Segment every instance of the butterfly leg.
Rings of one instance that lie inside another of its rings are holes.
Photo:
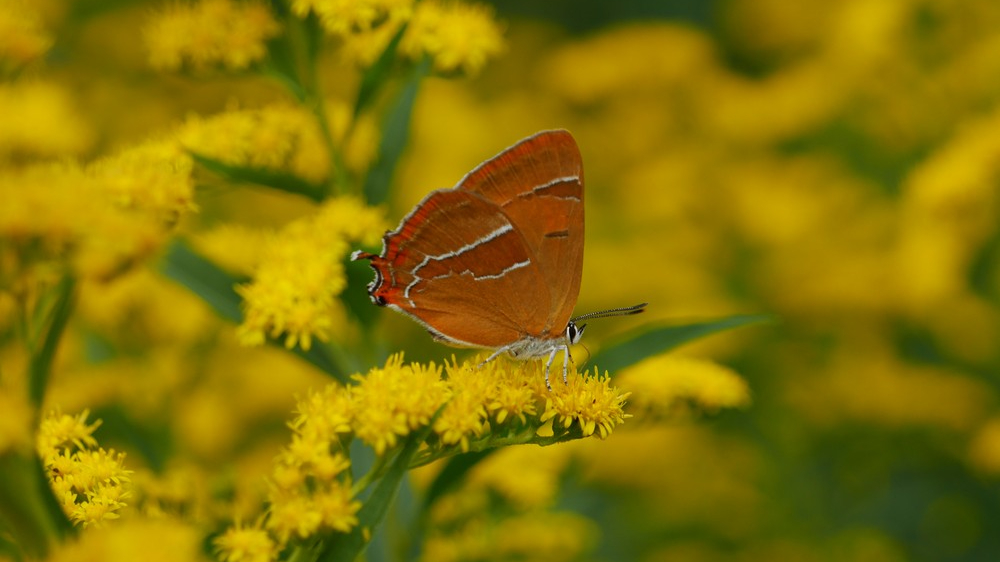
[[[551,392],[552,388],[550,382],[549,376],[550,370],[551,365],[558,350],[558,348],[553,348],[550,353],[546,364],[545,373],[545,382],[547,389]]]
[[[498,349],[486,359],[478,364],[476,368],[481,368],[488,363],[492,361],[507,351],[503,348]]]

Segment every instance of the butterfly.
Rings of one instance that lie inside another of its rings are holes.
[[[587,319],[641,313],[646,303],[571,317],[581,287],[584,241],[584,184],[581,152],[569,131],[550,129],[524,139],[473,169],[454,188],[432,191],[406,215],[396,229],[385,233],[381,255],[356,250],[351,259],[368,259],[376,277],[367,287],[372,303],[402,312],[424,326],[436,340],[454,346],[494,350],[484,363],[505,353],[520,360],[547,357],[545,384],[551,390],[549,371],[556,354],[564,352],[563,377],[565,383],[570,355],[569,346],[579,342],[587,325],[578,323]]]

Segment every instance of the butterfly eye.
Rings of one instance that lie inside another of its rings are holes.
[[[381,307],[386,306],[387,302],[383,296],[379,295],[372,295],[371,298],[374,304]]]
[[[579,342],[582,337],[586,324],[578,326],[574,322],[570,321],[566,329],[566,337],[570,344],[575,344]]]

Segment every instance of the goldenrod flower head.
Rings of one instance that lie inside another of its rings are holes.
[[[480,365],[482,356],[460,364],[454,361],[446,365],[446,377],[441,379],[442,369],[434,365],[404,364],[401,356],[393,356],[384,366],[353,377],[358,383],[348,389],[330,387],[323,394],[313,393],[299,404],[300,415],[291,426],[304,428],[324,404],[335,404],[334,417],[338,433],[351,433],[371,445],[380,456],[396,446],[400,439],[433,419],[432,428],[436,450],[448,450],[451,446],[467,452],[474,445],[488,448],[491,439],[529,442],[538,437],[537,431],[554,417],[560,422],[559,436],[547,435],[553,443],[566,436],[566,429],[578,423],[580,436],[606,436],[627,417],[621,409],[627,396],[610,385],[607,376],[591,376],[571,370],[568,385],[555,384],[551,392],[546,389],[542,365],[538,362],[514,362],[499,360]]]
[[[643,361],[621,373],[616,382],[632,391],[631,411],[654,417],[674,414],[689,403],[705,411],[714,412],[721,408],[745,407],[749,405],[751,397],[747,383],[732,370],[711,361],[672,355],[660,355]]]
[[[110,194],[112,200],[122,208],[139,210],[149,213],[165,224],[175,224],[180,217],[197,209],[194,200],[194,184],[192,176],[193,162],[191,158],[175,140],[156,140],[143,143],[125,150],[115,155],[95,162],[88,170],[99,186]]]
[[[181,144],[187,149],[197,154],[209,157],[229,165],[287,171],[301,178],[318,183],[329,175],[329,156],[326,151],[319,126],[312,114],[302,107],[277,102],[259,109],[231,110],[208,118],[192,117],[181,128],[178,134]]]
[[[458,367],[457,362],[447,365],[447,380],[449,391],[446,405],[434,422],[433,429],[440,437],[443,444],[450,445],[460,444],[462,451],[469,451],[469,437],[479,437],[486,429],[488,416],[486,405],[490,402],[497,386],[495,381],[472,369]]]
[[[602,376],[595,367],[593,376],[588,376],[574,371],[568,379],[568,384],[554,384],[550,395],[546,399],[545,410],[540,416],[541,421],[552,419],[567,429],[576,421],[579,425],[583,436],[596,435],[603,439],[610,435],[614,427],[623,422],[627,416],[623,409],[628,393],[620,393],[617,388],[610,386],[610,376],[606,373]]]
[[[331,333],[346,325],[345,314],[337,297],[346,285],[343,260],[349,249],[349,243],[376,238],[384,229],[381,213],[352,198],[330,199],[316,215],[292,222],[266,242],[260,250],[261,259],[250,283],[238,286],[237,291],[244,299],[244,320],[238,331],[242,344],[254,345],[262,344],[267,336],[276,337],[284,334],[286,347],[291,348],[297,345],[309,350],[314,337],[326,342]]]
[[[5,242],[0,248],[0,255],[5,265],[0,275],[0,288],[22,291],[41,282],[50,281],[54,273],[69,266],[78,274],[88,279],[109,280],[153,253],[165,240],[166,226],[150,219],[142,214],[116,206],[94,178],[76,166],[66,164],[31,167],[16,172],[0,173],[0,236]]]
[[[44,459],[53,458],[63,449],[85,449],[94,447],[98,444],[92,434],[101,424],[100,420],[87,424],[89,411],[85,410],[74,417],[54,410],[43,418],[39,427],[36,446],[39,456]]]
[[[373,447],[376,453],[380,455],[397,444],[397,439],[430,422],[432,415],[444,403],[447,392],[445,384],[441,379],[441,369],[432,363],[428,365],[412,364],[404,365],[402,355],[397,355],[389,359],[383,368],[372,369],[365,376],[355,375],[358,384],[350,388],[356,414],[353,427],[357,436]]]
[[[386,27],[387,22],[398,22],[408,18],[412,10],[413,0],[292,0],[292,11],[300,17],[304,17],[311,11],[317,15],[328,33],[342,37],[380,27]]]
[[[329,385],[321,392],[311,392],[304,398],[299,400],[296,410],[296,416],[290,425],[298,434],[310,436],[311,439],[329,441],[335,439],[337,434],[350,433],[354,412],[353,403],[348,392],[342,387],[334,385]]]
[[[350,482],[350,462],[343,450],[341,436],[351,431],[350,425],[354,412],[350,389],[337,385],[331,385],[321,392],[312,392],[298,401],[295,416],[289,425],[293,432],[291,441],[276,458],[270,480],[269,505],[264,526],[276,539],[278,545],[283,545],[294,537],[305,538],[324,529],[348,532],[357,524],[357,512],[362,505],[353,498]]]
[[[296,493],[296,494],[285,493],[280,495],[272,495],[270,499],[271,504],[269,508],[266,526],[268,530],[276,535],[279,544],[284,544],[294,537],[303,538],[313,534],[319,530],[322,520],[322,516],[315,507],[310,497]]]
[[[514,368],[509,364],[498,363],[471,370],[467,364],[465,370],[491,381],[493,386],[489,399],[484,404],[496,424],[514,424],[516,419],[522,425],[526,423],[528,416],[535,416],[539,408],[536,405],[536,398],[542,390],[538,385],[539,377],[545,377],[540,371],[526,364],[520,369]]]
[[[331,529],[344,533],[348,532],[359,523],[356,514],[360,507],[360,503],[352,500],[352,489],[348,486],[339,483],[321,488],[314,496],[314,505],[320,515],[323,525]]]
[[[32,10],[29,2],[21,0],[5,0],[0,11],[0,71],[7,71],[19,68],[39,58],[46,53],[53,41],[49,33],[43,28],[42,23],[37,13]]]
[[[332,478],[324,479],[314,476],[299,482],[296,486],[285,488],[272,486],[269,496],[270,505],[266,515],[265,527],[276,537],[279,544],[283,545],[293,538],[305,538],[324,529],[348,533],[358,522],[356,515],[362,504],[353,499],[349,479]]]
[[[258,2],[238,2],[231,0],[203,0],[190,4],[171,4],[153,17],[144,30],[145,41],[150,57],[150,64],[155,68],[167,70],[178,70],[186,63],[196,69],[202,69],[214,65],[221,65],[232,70],[241,70],[264,58],[267,53],[266,41],[280,33],[280,27],[266,6]]]
[[[82,154],[91,148],[94,138],[93,130],[77,109],[71,94],[63,87],[54,83],[39,81],[25,81],[0,85],[0,111],[4,117],[0,121],[0,161],[28,158],[59,158]]]
[[[468,74],[477,74],[489,59],[499,55],[505,48],[501,30],[493,17],[492,10],[485,5],[435,0],[424,0],[417,5],[400,47],[403,53],[414,59],[418,59],[426,55],[431,57],[436,71],[444,73],[462,72]]]
[[[124,468],[124,454],[97,448],[95,439],[91,435],[100,423],[86,424],[88,412],[84,411],[76,417],[52,412],[41,423],[36,445],[43,463],[49,473],[50,482],[64,510],[74,523],[85,527],[98,526],[119,517],[119,511],[127,505],[123,502],[131,495],[130,476],[133,472]]]
[[[220,558],[226,562],[269,562],[277,559],[279,551],[278,546],[268,533],[260,527],[260,522],[252,526],[235,525],[214,540],[214,544],[218,550]]]

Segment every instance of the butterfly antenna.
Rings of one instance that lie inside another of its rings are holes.
[[[630,315],[637,314],[643,312],[648,303],[641,303],[636,305],[611,309],[584,314],[570,319],[574,322],[588,319]]]

